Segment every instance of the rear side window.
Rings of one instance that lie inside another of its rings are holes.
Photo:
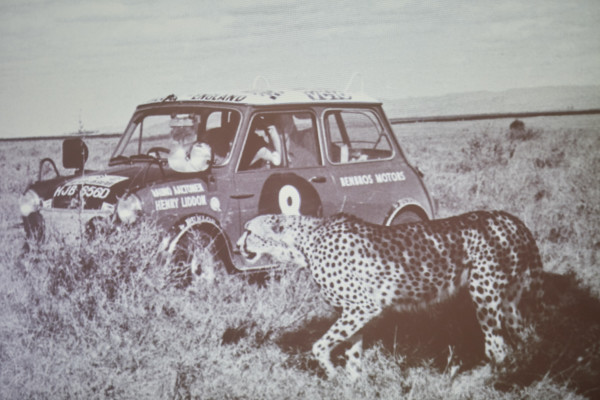
[[[330,110],[325,115],[325,125],[327,140],[327,153],[331,162],[340,164],[384,159],[390,159],[393,155],[393,150],[388,133],[382,125],[373,110]]]

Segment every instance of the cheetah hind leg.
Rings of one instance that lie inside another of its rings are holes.
[[[358,308],[344,309],[341,316],[319,340],[313,345],[312,350],[313,354],[321,366],[326,371],[328,377],[332,377],[336,375],[336,371],[331,359],[331,351],[340,344],[345,341],[349,341],[353,344],[346,352],[347,357],[346,372],[351,380],[357,379],[360,373],[361,368],[362,342],[362,336],[355,334],[372,319],[379,314],[380,310],[374,308],[368,309]]]
[[[541,339],[536,330],[536,326],[526,319],[523,318],[519,307],[523,302],[519,292],[515,297],[508,297],[512,300],[504,300],[501,305],[502,309],[504,330],[507,334],[507,339],[513,353],[512,360],[506,364],[507,368],[515,367],[522,362],[526,362],[532,355],[532,349],[540,344]]]
[[[503,326],[509,335],[508,339],[513,341],[515,346],[525,341],[527,337],[524,326],[522,317],[518,307],[523,289],[521,285],[519,285],[507,291],[501,304],[501,309],[503,320]]]
[[[485,344],[485,353],[487,358],[496,364],[502,364],[505,360],[508,348],[502,335],[502,312],[501,305],[499,300],[493,301],[494,293],[491,293],[487,296],[479,296],[476,292],[472,285],[470,291],[471,297],[475,305],[477,319],[484,336]]]

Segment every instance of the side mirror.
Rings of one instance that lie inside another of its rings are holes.
[[[71,168],[75,169],[82,170],[88,158],[89,153],[86,145],[81,138],[71,138],[63,140],[63,168]]]

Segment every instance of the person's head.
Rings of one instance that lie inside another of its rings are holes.
[[[287,134],[288,134],[294,130],[295,126],[293,114],[289,113],[284,113],[280,115],[279,116],[279,129]]]
[[[274,125],[274,120],[275,120],[272,115],[268,114],[261,114],[256,120],[256,128],[262,130],[266,130],[267,126]]]
[[[180,144],[184,145],[192,143],[196,140],[196,135],[194,129],[194,123],[192,119],[186,116],[184,117],[174,115],[171,118],[170,124],[171,130],[171,136],[174,141]]]

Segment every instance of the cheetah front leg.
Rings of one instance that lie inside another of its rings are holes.
[[[344,309],[341,316],[319,340],[313,345],[312,350],[315,357],[321,366],[326,372],[329,377],[333,377],[336,373],[335,368],[331,360],[331,351],[340,344],[345,341],[351,341],[354,345],[345,353],[349,356],[346,368],[347,373],[352,380],[357,379],[360,372],[360,358],[362,351],[362,340],[361,336],[355,334],[371,320],[380,313],[381,310],[375,307],[365,307],[355,306],[354,308]]]
[[[346,357],[346,372],[352,381],[355,381],[360,375],[362,371],[362,362],[363,340],[362,334],[358,333],[354,334],[350,341],[353,343],[351,347],[347,349],[345,353]]]

